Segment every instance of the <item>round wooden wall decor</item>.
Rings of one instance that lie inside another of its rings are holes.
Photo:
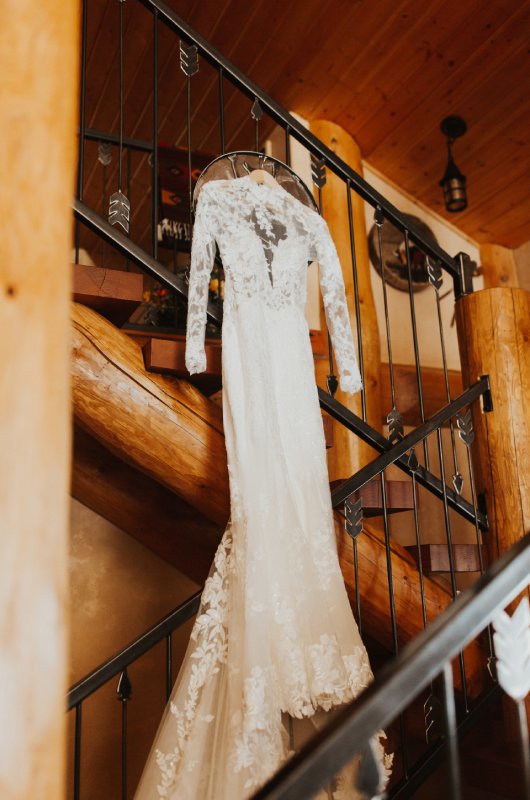
[[[402,291],[409,291],[406,251],[404,234],[386,220],[381,230],[382,250],[382,257],[385,268],[385,279],[390,286]],[[409,247],[411,267],[412,285],[414,291],[421,291],[429,285],[429,281],[425,254],[409,239]],[[378,273],[382,274],[377,226],[373,224],[368,235],[369,254],[371,262]],[[437,243],[437,239],[427,224],[414,215],[404,214],[404,219],[411,222],[417,230],[421,232],[426,240]]]

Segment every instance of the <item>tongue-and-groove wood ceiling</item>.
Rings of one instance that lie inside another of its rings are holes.
[[[512,0],[336,0],[255,0],[252,4],[241,0],[168,0],[174,10],[279,103],[309,119],[325,118],[339,123],[355,137],[366,160],[393,181],[476,239],[516,247],[530,239],[530,0],[517,3]],[[99,130],[118,132],[118,0],[88,0],[87,92],[86,125]],[[136,0],[126,0],[125,9],[125,97],[124,136],[149,139],[152,135],[152,21],[150,13]],[[159,64],[159,103],[160,139],[182,145],[186,143],[185,116],[185,79],[179,68],[178,38],[160,25]],[[450,113],[464,116],[469,132],[453,146],[455,160],[468,179],[469,209],[456,215],[445,212],[438,182],[446,164],[446,142],[438,127],[442,118]],[[203,62],[193,81],[193,147],[219,153],[219,129],[217,121],[217,80],[213,69]],[[254,133],[249,100],[226,88],[226,149],[253,149]],[[137,218],[140,242],[147,238],[149,171],[144,154],[132,154],[131,167],[139,190],[132,209]],[[95,205],[103,190],[94,144],[87,145],[85,197]],[[106,179],[113,192],[116,179],[111,168]],[[268,122],[264,117],[260,133],[266,135]]]

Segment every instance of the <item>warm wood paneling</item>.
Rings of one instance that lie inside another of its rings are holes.
[[[485,4],[477,0],[434,0],[427,4],[412,0],[399,3],[338,0],[297,0],[289,4],[274,0],[260,0],[250,6],[238,0],[217,4],[171,0],[171,7],[284,106],[311,120],[321,118],[336,122],[353,135],[367,161],[401,187],[444,216],[476,240],[515,247],[530,238],[530,199],[527,160],[530,127],[529,58],[530,0],[518,4],[505,0]],[[108,0],[88,0],[87,125],[97,129],[118,131],[118,6]],[[149,12],[136,0],[125,5],[125,136],[152,137],[152,24]],[[159,45],[159,102],[160,140],[185,145],[185,79],[178,65],[178,38],[160,24]],[[468,178],[469,208],[454,216],[445,212],[438,182],[445,168],[446,148],[438,123],[446,114],[460,114],[468,121],[469,131],[454,147],[455,160]],[[203,61],[192,83],[193,148],[219,153],[216,73]],[[250,117],[250,101],[226,85],[226,149],[254,147],[254,124]],[[149,247],[150,173],[146,156],[136,154],[132,159],[134,239]],[[102,173],[94,146],[87,149],[86,196],[91,205],[101,203]],[[107,172],[108,186],[115,188],[117,157]],[[260,126],[264,136],[271,124],[264,118]]]

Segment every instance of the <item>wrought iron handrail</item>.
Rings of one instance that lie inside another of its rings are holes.
[[[530,583],[530,532],[486,570],[479,580],[466,590],[421,633],[402,649],[398,656],[383,668],[376,679],[356,700],[343,710],[272,778],[263,788],[254,795],[253,800],[301,800],[313,795],[324,785],[357,753],[362,751],[369,739],[395,719],[446,666],[468,644],[490,623],[497,611],[506,607]]]
[[[325,160],[326,166],[339,176],[367,202],[374,208],[380,208],[385,218],[401,231],[405,233],[429,256],[440,263],[453,278],[456,297],[465,293],[465,278],[462,265],[434,242],[425,239],[415,225],[404,219],[400,211],[321,141],[232,63],[227,58],[181,18],[162,0],[139,0],[144,6],[158,15],[158,19],[172,29],[186,41],[195,45],[202,56],[215,67],[223,69],[223,75],[230,80],[233,85],[253,100],[257,98],[260,104],[266,109],[269,116],[282,126],[295,139],[306,147],[314,156]]]
[[[382,455],[369,463],[335,489],[332,493],[332,503],[334,507],[342,504],[351,495],[391,464],[395,464],[408,474],[415,473],[417,481],[441,498],[443,494],[442,482],[419,464],[413,470],[404,455],[420,443],[428,436],[453,417],[457,412],[477,399],[489,395],[490,387],[488,375],[483,377],[467,389],[458,397],[396,443],[392,444],[381,435],[374,437],[373,430],[346,408],[355,420],[355,432],[372,446],[381,450]],[[447,486],[448,503],[471,521],[476,517],[473,506]],[[334,402],[330,412],[329,396],[323,390],[319,390],[321,405],[347,427],[351,427],[344,416],[344,406],[338,410],[339,403]],[[488,529],[487,516],[478,511],[477,518],[483,531]],[[361,433],[359,423],[363,423],[364,437]],[[332,412],[339,412],[341,417]]]
[[[86,699],[110,680],[121,672],[192,617],[198,611],[202,590],[199,590],[161,620],[130,643],[114,656],[99,666],[70,688],[67,695],[67,710],[71,710]]]

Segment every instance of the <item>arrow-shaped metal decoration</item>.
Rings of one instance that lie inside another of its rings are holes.
[[[403,418],[397,408],[393,407],[387,416],[388,432],[388,439],[392,445],[402,440],[403,439],[404,433],[404,429]]]
[[[381,228],[384,223],[384,216],[382,208],[378,205],[374,212],[374,223],[377,227]],[[383,264],[383,260],[381,258],[381,264]]]
[[[437,292],[439,291],[443,284],[443,277],[442,268],[440,262],[436,262],[433,264],[430,262],[429,257],[426,256],[426,260],[427,266],[428,276],[430,284],[434,287]]]
[[[334,397],[336,392],[338,388],[339,383],[337,377],[333,374],[328,374],[327,376],[326,383],[329,394]]]
[[[435,694],[431,693],[424,704],[424,712],[426,741],[428,744],[436,737],[442,735],[443,731],[443,707],[441,701],[437,698]]]
[[[495,631],[493,638],[497,663],[497,675],[499,683],[506,693],[515,700],[522,702],[530,691],[530,605],[528,596],[524,596],[511,617],[504,611],[499,611],[493,620],[493,627]]]
[[[187,77],[190,77],[197,73],[199,68],[198,51],[197,46],[193,44],[187,46],[181,39],[179,44],[180,48],[180,65],[181,69]]]
[[[319,159],[312,155],[311,160],[311,166],[312,178],[314,183],[319,189],[323,187],[326,183],[326,175],[325,158]]]
[[[355,502],[350,498],[347,499],[344,504],[345,514],[345,530],[352,539],[356,539],[363,531],[363,518],[362,497],[359,497]]]
[[[412,472],[416,472],[419,467],[419,462],[414,448],[412,448],[409,454],[408,459],[408,465]]]
[[[460,440],[461,438],[465,445],[469,447],[473,442],[475,437],[472,419],[471,410],[470,408],[464,414],[461,412],[457,413],[456,417]]]
[[[259,122],[263,116],[263,112],[260,104],[257,97],[255,99],[251,109],[251,115],[253,119]]]
[[[109,224],[113,225],[120,224],[127,234],[129,232],[130,212],[130,203],[125,194],[123,194],[121,190],[119,190],[111,195],[109,205],[109,214],[108,218]]]
[[[119,700],[123,702],[127,702],[131,698],[132,694],[132,686],[128,675],[127,668],[121,674],[118,683],[116,691]]]
[[[104,167],[109,166],[112,160],[112,143],[108,142],[99,142],[98,147],[98,160]]]
[[[452,481],[455,491],[459,495],[461,495],[464,483],[464,478],[458,470],[452,477]]]

